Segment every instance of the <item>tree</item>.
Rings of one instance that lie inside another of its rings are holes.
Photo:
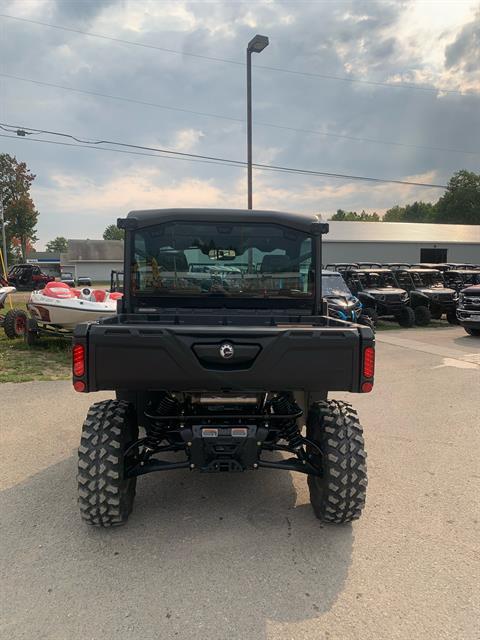
[[[405,206],[405,211],[403,221],[408,222],[435,222],[436,206],[431,203],[426,203],[421,201],[417,201],[412,204]]]
[[[47,243],[46,248],[47,252],[54,253],[65,253],[68,249],[68,240],[64,237],[57,237]]]
[[[358,221],[375,222],[380,220],[379,215],[375,212],[371,214],[366,213],[364,209],[359,215],[357,212],[345,211],[339,208],[336,213],[329,220],[336,221]]]
[[[437,209],[436,221],[441,223],[470,224],[480,224],[480,175],[466,170],[460,170],[453,175],[449,181],[446,192],[439,200],[436,205]]]
[[[105,230],[103,234],[103,240],[124,240],[124,230],[119,228],[114,224],[110,224]]]
[[[6,209],[5,216],[8,221],[7,232],[7,240],[11,246],[12,240],[17,239],[19,243],[22,258],[25,262],[27,255],[27,247],[29,243],[34,243],[37,239],[35,232],[39,214],[36,210],[32,200],[28,195],[22,195],[15,200],[11,200]]]
[[[398,205],[395,206],[386,211],[383,218],[383,221],[388,222],[403,222],[405,215],[405,208]]]
[[[12,240],[17,238],[22,258],[26,259],[27,245],[36,241],[35,233],[38,215],[30,195],[30,188],[35,178],[24,162],[18,162],[15,157],[5,153],[0,155],[0,197],[2,197],[4,208],[5,225],[7,241],[7,253],[12,254]]]

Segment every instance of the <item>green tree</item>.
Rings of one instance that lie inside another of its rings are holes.
[[[405,215],[405,207],[400,207],[399,205],[395,205],[395,206],[387,210],[383,217],[383,221],[388,222],[403,222]]]
[[[436,206],[433,204],[420,201],[417,201],[413,203],[405,206],[405,212],[403,221],[408,222],[435,222]]]
[[[329,220],[336,221],[361,221],[372,222],[379,221],[380,219],[379,215],[375,212],[371,214],[366,213],[364,209],[360,214],[354,211],[346,211],[339,208],[336,213]]]
[[[68,249],[68,240],[64,237],[57,237],[47,243],[46,248],[47,252],[54,253],[65,253]]]
[[[119,228],[114,224],[110,224],[105,230],[103,234],[103,240],[124,240],[124,230]]]
[[[7,239],[11,247],[12,241],[18,240],[21,253],[22,260],[25,261],[27,256],[27,247],[32,244],[37,240],[36,233],[36,227],[38,220],[38,213],[31,198],[27,195],[22,195],[16,199],[10,201],[6,209],[5,216],[8,221],[7,232]]]
[[[35,233],[38,215],[30,195],[30,188],[35,178],[24,162],[18,162],[14,156],[4,153],[0,155],[0,195],[3,201],[6,233],[7,239],[7,253],[12,256],[13,242],[16,238],[23,260],[26,256],[27,246],[37,240]]]
[[[462,224],[480,224],[480,175],[466,170],[460,170],[453,175],[449,181],[446,192],[438,201],[436,207],[437,211],[436,216],[436,222]]]

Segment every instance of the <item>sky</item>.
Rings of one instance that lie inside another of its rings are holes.
[[[267,35],[271,43],[262,53],[253,55],[253,162],[346,174],[444,185],[457,169],[480,170],[480,3],[469,1],[277,1],[273,0],[172,2],[159,0],[0,0],[0,121],[11,125],[71,134],[82,139],[105,140],[244,161],[246,157],[245,96],[245,46],[256,33]],[[85,148],[47,144],[41,141],[74,142],[54,135],[38,134],[26,137],[0,138],[0,149],[26,162],[36,177],[31,193],[39,213],[37,249],[56,236],[71,238],[100,238],[105,227],[132,209],[174,207],[246,207],[246,169]],[[254,170],[254,207],[321,213],[326,219],[339,208],[383,212],[394,205],[421,200],[436,201],[443,190]]]

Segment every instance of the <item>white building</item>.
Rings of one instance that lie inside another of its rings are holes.
[[[111,270],[123,271],[123,240],[88,240],[69,239],[67,252],[61,254],[61,267],[64,272],[72,272],[76,278],[81,277],[89,277],[94,282],[110,282]]]
[[[323,263],[342,262],[406,262],[410,263],[427,262],[435,262],[480,263],[480,225],[462,225],[383,222],[329,221],[330,232],[324,236]]]

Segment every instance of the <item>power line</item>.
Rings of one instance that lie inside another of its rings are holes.
[[[33,24],[67,32],[74,33],[136,47],[160,51],[167,53],[201,59],[206,61],[226,63],[244,67],[245,63],[241,61],[212,56],[191,52],[187,52],[124,39],[53,24],[6,14],[0,14],[0,17],[21,22]],[[399,89],[407,89],[427,92],[463,95],[477,95],[476,92],[429,87],[406,83],[392,83],[339,76],[264,65],[253,65],[258,69],[328,80],[363,84],[372,86]]]
[[[92,145],[107,144],[113,146],[119,146],[132,149],[158,153],[163,155],[154,157],[174,158],[190,159],[214,162],[242,168],[247,166],[247,162],[232,159],[181,152],[165,149],[107,140],[97,141],[89,141],[78,138],[70,134],[27,127],[19,127],[0,122],[0,128],[9,133],[15,133],[25,139],[25,135],[42,134],[54,135],[69,138],[80,143],[68,146],[84,146],[88,148],[121,151],[117,149],[106,149],[102,147]],[[254,168],[262,170],[270,170],[293,174],[307,175],[330,178],[335,178],[373,182],[446,189],[446,185],[415,182],[396,179],[389,179],[329,172],[268,164],[253,163]],[[37,140],[38,142],[55,143],[59,144],[58,141]],[[5,135],[1,137],[14,137]]]
[[[119,101],[171,111],[185,113],[199,116],[219,119],[244,124],[244,119],[225,115],[193,110],[120,96],[93,91],[80,89],[64,85],[41,81],[9,74],[5,73],[0,73],[0,77],[16,80],[42,86],[64,90],[96,97],[111,99]],[[312,129],[291,127],[290,126],[260,121],[255,121],[255,126],[259,126],[295,132],[349,140],[359,142],[428,150],[473,155],[479,155],[480,151],[476,151],[429,146],[367,138]]]

